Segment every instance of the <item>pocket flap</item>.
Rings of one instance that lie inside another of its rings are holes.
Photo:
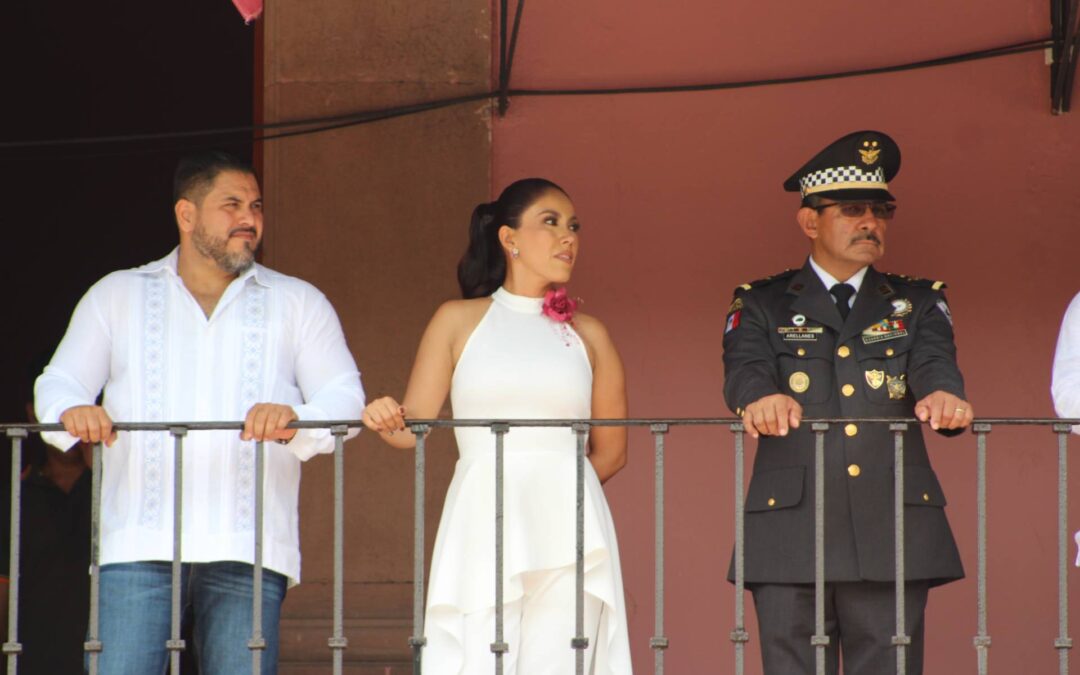
[[[927,466],[907,466],[905,471],[904,500],[906,505],[915,505],[944,507],[947,503],[943,491],[933,470]]]
[[[745,508],[746,512],[768,511],[796,506],[801,502],[803,496],[805,467],[790,467],[759,472],[754,474],[748,492]]]

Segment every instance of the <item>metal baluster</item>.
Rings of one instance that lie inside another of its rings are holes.
[[[664,545],[665,541],[664,514],[665,505],[664,484],[665,463],[664,465],[665,438],[670,426],[666,424],[654,424],[649,427],[654,436],[655,450],[654,479],[655,557],[655,614],[654,621],[655,631],[654,636],[650,641],[650,646],[654,651],[654,675],[663,675],[665,650],[670,646],[664,627],[664,603],[665,599],[664,576]]]
[[[3,651],[7,656],[7,674],[13,675],[17,673],[18,656],[22,651],[22,647],[18,640],[18,610],[19,598],[21,522],[21,474],[22,440],[29,435],[26,429],[8,429],[7,434],[11,440],[11,487],[10,524],[8,634],[7,640],[3,645]]]
[[[1058,531],[1059,535],[1058,558],[1058,587],[1059,636],[1053,641],[1059,656],[1059,675],[1067,675],[1069,668],[1069,651],[1072,646],[1072,639],[1068,637],[1068,594],[1067,563],[1068,547],[1070,539],[1067,527],[1067,440],[1071,426],[1063,424],[1055,424],[1053,428],[1058,434]]]
[[[895,609],[896,631],[891,643],[896,647],[896,675],[906,675],[906,664],[907,648],[911,643],[911,638],[906,634],[905,553],[905,525],[904,514],[905,505],[904,468],[904,432],[909,428],[906,423],[894,423],[889,426],[890,431],[894,432],[894,533],[895,579]]]
[[[89,675],[98,675],[99,661],[102,644],[99,638],[100,620],[100,533],[102,459],[103,443],[94,444],[92,456],[91,532],[90,551],[90,611],[87,640],[84,644],[84,649],[88,654]]]
[[[415,455],[414,500],[414,562],[413,577],[414,593],[413,614],[414,632],[409,641],[413,656],[413,675],[422,675],[422,654],[426,641],[424,634],[424,577],[425,555],[425,506],[426,436],[430,427],[422,424],[410,425],[410,429],[416,438]]]
[[[972,426],[977,436],[977,572],[977,635],[973,641],[977,655],[977,675],[988,675],[988,650],[992,643],[987,631],[987,495],[986,436],[992,429],[990,424],[977,423]]]
[[[183,441],[188,429],[182,427],[170,427],[169,432],[173,437],[174,442],[173,485],[173,554],[171,570],[171,637],[165,644],[170,656],[170,668],[172,675],[180,675],[180,663],[181,653],[185,648],[185,642],[181,637],[181,584],[182,562],[182,516],[183,494]]]
[[[743,423],[735,423],[730,427],[734,435],[735,447],[734,470],[735,530],[735,549],[734,553],[735,573],[735,626],[730,635],[730,640],[734,643],[735,653],[735,675],[743,675],[745,668],[745,647],[750,637],[745,628],[745,606],[744,602],[745,588],[745,538],[744,451],[745,429]]]
[[[575,675],[584,675],[584,656],[590,640],[584,635],[584,474],[586,441],[589,425],[584,423],[577,423],[571,427],[576,436],[577,444],[576,469],[576,539],[575,554],[576,560],[575,625],[575,636],[570,644],[575,651]]]
[[[829,636],[825,634],[825,613],[824,609],[825,597],[825,538],[824,534],[825,526],[824,510],[825,500],[825,483],[824,479],[825,463],[825,434],[829,428],[828,423],[812,423],[812,430],[815,434],[814,508],[815,512],[815,633],[810,640],[815,649],[816,667],[816,675],[825,675],[826,659],[826,649],[830,641]]]
[[[333,617],[333,634],[328,640],[328,645],[332,652],[334,675],[341,675],[343,667],[343,653],[349,643],[343,632],[344,558],[344,439],[349,427],[342,425],[337,425],[330,428],[335,441],[334,460],[334,546]]]
[[[495,608],[496,617],[495,639],[490,648],[495,656],[495,675],[503,675],[503,656],[509,649],[504,640],[503,574],[503,525],[504,491],[504,437],[508,430],[508,424],[492,424],[491,429],[496,437],[495,462],[496,475],[495,491],[496,495],[495,516]]]
[[[252,675],[261,675],[262,653],[266,646],[262,628],[263,548],[264,498],[264,443],[258,440],[255,444],[255,529],[254,538],[252,639],[247,643],[252,655]]]

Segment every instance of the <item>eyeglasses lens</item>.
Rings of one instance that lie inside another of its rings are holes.
[[[879,219],[888,220],[892,218],[896,209],[896,205],[891,203],[877,202],[872,203],[866,202],[849,202],[837,204],[842,215],[846,217],[853,218],[861,217],[869,207],[874,217]]]

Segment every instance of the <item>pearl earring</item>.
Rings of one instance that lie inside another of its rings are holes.
[[[514,247],[511,251],[511,256],[515,259],[519,258],[520,252],[518,248]]]

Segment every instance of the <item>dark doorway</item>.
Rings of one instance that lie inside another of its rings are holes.
[[[0,6],[0,142],[137,134],[240,126],[252,123],[255,26],[246,26],[229,0],[188,0],[168,3],[115,0],[108,2],[10,2]],[[110,271],[142,264],[166,254],[177,241],[171,201],[171,173],[180,154],[205,140],[97,144],[26,149],[0,149],[1,221],[5,242],[0,274],[6,297],[6,325],[0,364],[5,383],[0,389],[0,421],[22,421],[29,365],[42,352],[51,352],[62,335],[74,305],[90,285]],[[250,160],[251,148],[242,135],[214,139],[210,142]]]

